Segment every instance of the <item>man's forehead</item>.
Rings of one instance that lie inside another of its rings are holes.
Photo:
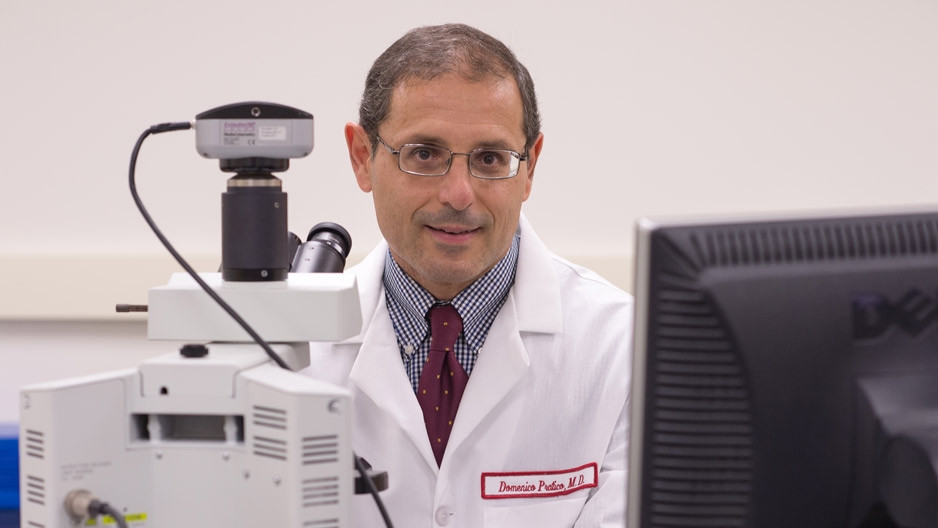
[[[511,135],[520,134],[523,139],[523,107],[520,91],[513,79],[494,76],[474,80],[455,74],[447,74],[428,79],[411,78],[399,83],[393,90],[385,123],[393,127],[411,128],[418,121],[436,122],[445,130],[447,123],[454,125],[487,125],[504,128]]]
[[[412,76],[402,78],[393,89],[392,96],[392,103],[394,98],[404,94],[424,91],[435,86],[453,86],[466,87],[471,90],[484,94],[488,93],[494,95],[495,92],[508,91],[518,94],[518,104],[521,105],[520,90],[513,78],[490,74],[482,76],[471,76],[458,72],[448,72],[428,78]]]

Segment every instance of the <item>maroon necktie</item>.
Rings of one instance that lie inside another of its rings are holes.
[[[418,386],[417,399],[423,411],[428,436],[438,465],[441,463],[461,398],[469,378],[457,360],[454,352],[455,344],[462,329],[462,322],[458,313],[451,304],[433,306],[428,312],[431,330],[431,340],[429,356],[423,368]]]

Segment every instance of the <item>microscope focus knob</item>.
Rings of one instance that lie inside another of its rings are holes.
[[[207,346],[203,344],[187,344],[182,346],[180,350],[180,354],[184,357],[189,358],[199,358],[207,356],[209,351]]]

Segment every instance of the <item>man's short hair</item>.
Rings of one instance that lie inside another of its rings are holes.
[[[540,119],[533,81],[527,69],[504,43],[477,29],[463,24],[444,24],[446,25],[419,27],[410,31],[390,46],[374,63],[367,77],[360,107],[359,123],[369,135],[373,150],[377,145],[377,128],[387,117],[393,92],[400,83],[412,80],[429,80],[444,74],[455,73],[470,81],[480,81],[493,77],[513,79],[520,90],[523,113],[523,131],[525,135],[525,151],[533,145],[540,133]]]

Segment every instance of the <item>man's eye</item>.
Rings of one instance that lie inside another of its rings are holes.
[[[402,153],[409,162],[420,163],[439,163],[444,157],[440,149],[432,146],[412,146],[402,151]]]
[[[427,161],[433,159],[434,155],[433,150],[426,148],[417,148],[413,154],[415,159],[422,161]]]
[[[497,151],[481,151],[476,154],[475,158],[478,163],[483,166],[499,166],[506,163],[506,157],[504,153]]]

